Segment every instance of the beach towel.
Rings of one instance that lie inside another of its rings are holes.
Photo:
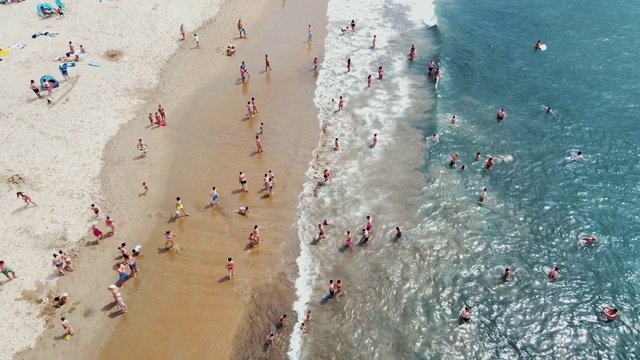
[[[56,0],[55,2],[58,7],[62,9],[66,9],[66,5],[61,2],[63,1],[59,0]]]
[[[10,52],[9,48],[0,48],[0,57],[2,57],[6,55]]]
[[[9,48],[14,49],[22,49],[27,45],[19,43],[15,43],[11,45],[10,44]]]

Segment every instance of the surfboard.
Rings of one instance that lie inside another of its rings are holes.
[[[91,62],[89,62],[88,65],[95,67],[99,67],[101,64],[99,62],[93,61]]]
[[[540,44],[540,49],[541,51],[545,51],[547,48],[546,44]]]

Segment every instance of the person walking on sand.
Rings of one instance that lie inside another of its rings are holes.
[[[323,175],[325,184],[326,183],[328,183],[330,178],[330,174],[328,170],[329,169],[325,169]]]
[[[396,227],[395,230],[396,230],[396,234],[395,237],[397,238],[401,238],[402,234],[403,233],[401,228],[400,227]]]
[[[352,32],[355,32],[356,30],[356,25],[355,20],[352,20],[350,25],[351,25]]]
[[[336,151],[340,150],[339,149],[339,139],[337,138],[335,138],[334,149]]]
[[[250,101],[247,101],[247,114],[246,118],[253,118],[254,116],[253,106]]]
[[[257,114],[259,112],[257,108],[256,102],[254,97],[251,98],[251,103],[253,111],[253,114]]]
[[[254,225],[253,234],[253,236],[257,239],[261,238],[260,237],[259,232],[259,227],[258,225]]]
[[[366,227],[365,227],[367,231],[371,231],[373,226],[372,219],[372,217],[371,216],[367,216],[366,219],[367,219],[367,223]]]
[[[115,284],[111,284],[108,289],[110,293],[111,293],[114,300],[115,301],[119,292],[118,288]]]
[[[29,205],[31,204],[35,206],[37,206],[37,204],[31,200],[30,196],[23,192],[17,192],[17,197],[22,199],[25,203],[27,207]]]
[[[234,270],[235,264],[231,257],[229,257],[226,266],[227,272],[228,270],[228,275],[229,279],[232,279],[234,275]]]
[[[64,317],[62,317],[60,318],[62,325],[63,329],[65,330],[66,334],[70,335],[74,335],[75,332],[71,326],[70,322]]]
[[[194,41],[196,45],[196,48],[198,49],[202,48],[200,46],[200,40],[198,36],[194,32]]]
[[[0,260],[0,273],[1,271],[3,275],[5,275],[8,280],[9,281],[10,281],[16,278],[17,276],[13,269],[8,266],[5,262],[4,260]]]
[[[268,336],[266,342],[267,347],[271,347],[273,343],[275,336],[273,332],[271,332]]]
[[[382,80],[383,79],[384,71],[382,66],[380,66],[378,70],[379,80]]]
[[[146,196],[149,190],[149,188],[147,184],[145,183],[147,182],[143,182],[142,184],[143,188],[144,192],[141,194]]]
[[[377,39],[377,35],[374,35],[372,42],[372,47],[370,48],[375,49],[376,47]]]
[[[126,281],[128,276],[127,273],[124,263],[119,263],[117,266],[115,271],[118,273],[118,283],[121,285],[119,286],[124,288],[125,286],[124,282]]]
[[[239,181],[244,192],[248,192],[249,191],[248,188],[246,176],[241,170],[239,173]]]
[[[332,279],[331,281],[330,279],[329,284],[329,297],[332,298],[334,297],[335,293],[335,286]]]
[[[311,319],[311,310],[308,310],[306,316],[306,322],[309,322]]]
[[[108,214],[106,217],[105,225],[109,228],[111,233],[113,234],[117,233],[115,231],[115,222]]]
[[[59,276],[63,276],[65,274],[64,269],[64,261],[61,255],[57,254],[53,254],[53,258],[52,263],[57,269],[58,273]]]
[[[344,104],[344,100],[342,96],[340,96],[339,101],[338,107],[338,111],[342,111]]]
[[[139,139],[139,141],[137,144],[137,149],[140,151],[141,157],[146,157],[147,155],[147,146],[143,141],[142,139]]]
[[[310,24],[308,27],[308,41],[309,43],[312,42],[312,29]]]
[[[246,30],[245,30],[241,21],[239,18],[237,26],[239,33],[239,37],[242,38],[246,38]]]
[[[335,285],[335,289],[338,294],[342,293],[342,284],[340,279],[338,279]]]
[[[36,94],[38,98],[42,98],[42,95],[39,94],[40,90],[36,83],[35,84],[35,80],[31,80],[30,83],[30,87],[35,94]]]
[[[362,230],[363,234],[361,241],[364,245],[365,244],[369,241],[369,237],[370,235],[368,230],[366,229],[364,229]]]
[[[189,216],[189,214],[185,211],[183,206],[181,202],[181,198],[180,197],[176,197],[176,201],[175,205],[176,209],[176,217],[179,217],[180,212],[181,213],[185,216]]]
[[[313,69],[316,73],[318,70],[318,63],[319,61],[317,57],[314,57],[313,64],[314,68]],[[41,97],[40,95],[39,97]]]
[[[180,27],[181,40],[184,41],[185,39],[186,33],[185,31],[184,26],[182,23]]]
[[[353,237],[350,231],[347,231],[346,247],[351,248],[353,241]]]
[[[372,83],[372,75],[368,75],[367,80],[367,87],[370,88]]]
[[[59,256],[61,257],[65,264],[65,270],[69,270],[71,271],[75,270],[73,268],[72,259],[70,255],[66,253],[61,250],[59,250]]]
[[[265,72],[267,72],[271,71],[271,68],[269,59],[267,54],[265,54]]]
[[[219,199],[218,201],[219,196],[217,188],[214,186],[211,191],[210,194],[212,201],[211,199],[211,204],[212,206],[217,205],[219,205]]]
[[[349,74],[351,67],[351,60],[352,59],[348,58],[347,63],[347,71]]]
[[[263,151],[263,149],[261,141],[258,135],[256,135],[256,139],[257,153],[262,153]]]
[[[95,204],[91,204],[91,209],[93,213],[94,213],[96,218],[99,218],[99,214],[100,210],[99,209]]]
[[[95,236],[97,244],[98,242],[98,244],[101,242],[99,241],[103,239],[103,234],[101,230],[95,225],[93,225],[92,228],[93,235]]]
[[[269,174],[264,174],[263,185],[264,183],[265,189],[266,190],[268,190],[270,179],[268,175]]]
[[[150,112],[148,118],[150,122],[150,126],[152,126],[154,123],[154,118],[153,113]]]
[[[128,311],[128,307],[124,301],[121,294],[119,293],[117,293],[115,298],[116,300],[116,307],[120,312],[121,313],[127,313]]]
[[[155,112],[155,120],[156,118],[155,124],[159,126],[162,126],[162,120],[161,115],[157,112]]]
[[[377,134],[376,132],[373,137],[372,147],[375,147],[377,144],[377,139],[378,141]]]
[[[300,328],[301,333],[304,335],[306,332],[306,328],[305,323],[301,323]]]
[[[126,262],[129,267],[131,272],[130,276],[137,277],[137,272],[139,272],[139,270],[137,268],[137,263],[135,257],[128,255],[124,255],[125,262]]]
[[[123,243],[120,244],[122,245],[118,247],[118,249],[120,252],[123,258],[124,258],[125,255],[129,255],[129,253],[126,247],[127,244],[123,242]]]
[[[259,129],[258,134],[261,135],[264,133],[264,124],[262,121],[259,126]]]
[[[284,315],[280,316],[279,321],[280,326],[283,328],[286,326],[286,320],[287,316],[286,314],[282,314]]]
[[[166,239],[165,242],[165,249],[169,250],[170,249],[174,247],[174,239],[176,235],[176,234],[168,230],[164,233]]]

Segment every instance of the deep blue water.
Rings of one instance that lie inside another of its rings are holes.
[[[346,95],[347,109],[339,114],[321,108],[319,120],[325,131],[311,166],[310,178],[326,167],[332,170],[332,182],[317,188],[311,180],[302,198],[299,228],[302,248],[298,311],[309,308],[316,314],[305,338],[294,335],[292,349],[302,342],[302,352],[290,351],[292,357],[339,359],[438,359],[442,358],[505,359],[589,359],[638,358],[640,351],[637,311],[640,249],[638,244],[639,150],[634,137],[638,130],[638,67],[640,63],[639,6],[619,0],[599,3],[543,1],[534,2],[452,0],[435,2],[438,27],[420,26],[410,21],[414,2],[405,7],[400,0],[379,6],[360,0],[353,0],[338,14],[331,5],[338,0],[329,1],[329,27],[336,29],[353,17],[365,26],[346,41],[330,33],[316,93],[319,108],[338,95]],[[358,235],[367,214],[375,219],[372,243],[345,251],[342,246],[347,229]],[[328,278],[345,281],[346,295],[330,302],[324,297]],[[322,244],[308,245],[317,223],[325,217],[333,221]],[[387,80],[365,89],[366,73],[374,73],[379,64],[387,68]],[[435,59],[444,73],[436,88],[426,73],[428,59]],[[603,321],[602,304],[614,306],[623,314],[618,322]],[[344,75],[343,63],[348,57],[368,69]],[[377,33],[383,45],[373,53],[360,46]],[[409,66],[403,58],[411,43],[418,44],[418,59]],[[465,305],[472,310],[472,322],[462,324],[458,316]],[[375,149],[366,149],[372,132],[380,132],[381,142]],[[507,266],[516,272],[514,279],[505,283],[500,276]],[[552,267],[560,267],[560,277],[551,283],[546,276]],[[345,139],[339,152],[331,151],[333,137]],[[404,236],[397,241],[391,236],[396,225],[404,227]],[[580,243],[583,234],[599,238],[593,246]],[[482,169],[488,156],[497,158],[492,171]],[[457,169],[448,166],[452,153],[460,153]],[[498,123],[495,113],[504,107],[508,118]],[[543,52],[533,51],[537,39],[549,47]],[[485,186],[490,197],[480,205],[478,199]],[[585,160],[573,161],[572,153],[583,151]],[[437,132],[441,139],[435,144],[427,138]],[[475,152],[482,152],[482,161],[474,162]],[[543,105],[551,106],[556,114],[547,114]],[[448,122],[453,114],[459,119],[455,125]]]

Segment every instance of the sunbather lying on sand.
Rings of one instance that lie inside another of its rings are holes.
[[[71,62],[80,61],[80,59],[79,55],[73,55],[71,56],[59,57],[55,59],[55,61],[62,62]]]

